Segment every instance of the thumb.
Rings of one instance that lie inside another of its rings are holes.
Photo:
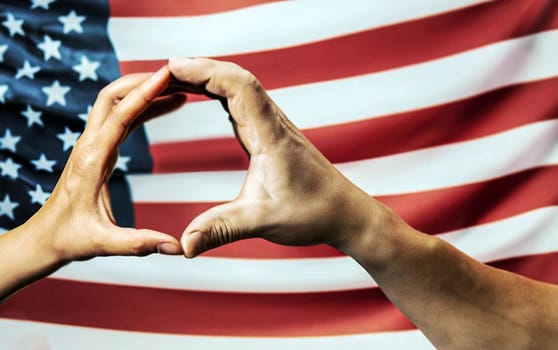
[[[181,239],[181,243],[186,257],[191,258],[196,256],[206,251],[238,240],[255,237],[258,227],[257,212],[260,210],[253,204],[249,205],[238,200],[214,207],[201,214],[192,221],[185,230]]]
[[[104,254],[109,255],[126,255],[143,256],[155,253],[174,255],[182,254],[183,252],[179,242],[174,237],[157,231],[146,229],[140,229],[115,227],[111,232],[107,232],[108,236],[104,238],[102,243]]]

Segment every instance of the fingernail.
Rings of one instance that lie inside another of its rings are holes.
[[[186,63],[192,60],[192,58],[188,57],[171,57],[168,62],[169,62],[169,65],[181,64]]]
[[[183,252],[181,247],[177,244],[166,242],[158,244],[157,248],[157,252],[160,254],[164,254],[173,255],[182,254]]]
[[[179,56],[176,56],[169,58],[169,62],[174,61],[189,61],[193,59],[190,57],[183,57]]]
[[[186,248],[185,253],[188,258],[192,258],[197,256],[200,252],[200,246],[203,242],[203,234],[199,231],[193,231],[188,235],[186,236],[186,240],[183,242],[189,241],[189,244],[183,244],[185,248]]]

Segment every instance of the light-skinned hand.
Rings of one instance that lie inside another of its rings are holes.
[[[85,130],[73,148],[59,181],[43,207],[24,224],[0,236],[0,254],[3,262],[0,266],[0,300],[30,282],[48,274],[70,261],[87,259],[98,256],[117,255],[136,255],[141,256],[156,252],[167,254],[183,254],[180,244],[174,237],[149,229],[122,228],[116,225],[112,211],[108,187],[108,182],[118,157],[118,147],[130,132],[142,122],[184,103],[184,97],[164,96],[153,102],[167,87],[171,77],[166,66],[155,74],[136,74],[121,78],[110,84],[100,92],[90,114]]]

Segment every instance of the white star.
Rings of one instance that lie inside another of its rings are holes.
[[[57,59],[61,60],[61,55],[59,50],[61,43],[61,41],[57,40],[52,40],[49,35],[44,35],[44,39],[43,42],[37,45],[38,48],[43,51],[44,55],[44,60],[47,61],[52,57],[57,58]]]
[[[8,194],[6,194],[3,201],[1,202],[0,203],[0,216],[4,215],[8,216],[11,220],[14,220],[13,209],[14,209],[19,206],[19,203],[15,202],[11,202]]]
[[[124,171],[128,171],[128,167],[127,163],[131,160],[131,157],[127,156],[120,156],[120,154],[115,165],[115,169],[118,169]]]
[[[4,137],[0,138],[0,149],[6,149],[10,150],[15,153],[16,151],[16,144],[20,141],[21,137],[19,136],[13,136],[9,128],[5,131]]]
[[[55,1],[56,0],[31,0],[32,2],[31,9],[39,8],[39,7],[46,10],[49,10],[49,5]]]
[[[66,104],[65,95],[72,89],[68,86],[61,86],[58,80],[55,80],[51,86],[42,87],[42,91],[47,95],[47,100],[46,105],[49,106],[55,103],[59,103],[60,105],[65,106]]]
[[[5,95],[8,90],[8,85],[0,85],[0,101],[1,103],[5,103]]]
[[[79,139],[80,133],[78,132],[73,132],[67,127],[66,126],[63,134],[57,134],[57,138],[61,140],[63,143],[63,151],[65,151],[69,149],[74,146],[77,141],[78,137]]]
[[[8,176],[13,179],[17,179],[18,175],[18,171],[21,166],[13,161],[11,158],[7,158],[5,162],[0,162],[0,168],[2,177],[3,176]]]
[[[73,30],[79,33],[82,33],[83,31],[81,24],[86,18],[85,16],[78,16],[74,10],[70,11],[67,16],[59,16],[58,19],[64,26],[63,29],[64,34],[68,34],[69,33]]]
[[[88,78],[96,82],[98,78],[96,72],[100,65],[98,61],[91,62],[84,54],[81,58],[81,64],[73,66],[73,70],[79,73],[79,81],[82,81]]]
[[[19,79],[23,77],[27,77],[31,79],[34,79],[34,75],[41,70],[39,66],[31,66],[28,60],[24,60],[23,67],[19,69],[18,70],[15,77],[17,79]]]
[[[42,112],[33,110],[30,105],[27,105],[27,109],[25,111],[21,112],[21,115],[27,118],[27,126],[30,127],[34,124],[39,124],[37,125],[43,126],[43,122],[40,118],[42,114]]]
[[[29,196],[30,195],[31,199],[31,203],[36,203],[40,205],[44,205],[51,193],[49,192],[44,192],[40,184],[37,184],[34,191],[28,191]]]
[[[3,22],[2,21],[2,25],[8,29],[10,34],[10,38],[17,34],[23,35],[24,37],[25,33],[23,30],[22,26],[24,22],[23,20],[17,20],[11,13],[7,13],[7,20]]]
[[[48,172],[53,172],[53,167],[56,163],[56,161],[47,159],[44,153],[42,153],[39,158],[39,159],[31,161],[35,167],[37,171],[40,170],[44,170]]]
[[[88,105],[87,110],[86,112],[78,114],[78,117],[84,121],[87,121],[90,114],[92,110],[92,105]]]
[[[0,45],[0,62],[3,62],[4,58],[4,54],[8,48],[8,45]]]

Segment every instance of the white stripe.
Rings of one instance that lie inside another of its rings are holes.
[[[95,328],[59,325],[46,323],[0,319],[0,328],[2,332],[0,339],[0,348],[8,350],[39,349],[73,350],[77,348],[84,350],[95,350],[99,349],[110,350],[132,349],[141,350],[163,349],[167,350],[180,349],[220,350],[229,349],[259,350],[263,349],[274,350],[294,349],[317,350],[350,349],[401,349],[430,350],[434,348],[422,333],[418,330],[400,331],[338,336],[303,337],[235,337],[179,335],[107,330]]]
[[[431,190],[483,181],[539,166],[558,164],[558,120],[549,120],[530,124],[493,135],[472,140],[365,160],[336,164],[340,171],[358,186],[371,195],[389,195]],[[245,177],[246,171],[211,171],[205,172],[129,175],[134,202],[212,202],[232,200],[237,196]]]
[[[174,56],[218,56],[282,48],[326,39],[369,29],[437,14],[484,2],[477,0],[432,0],[425,2],[419,2],[412,0],[399,1],[396,6],[380,1],[358,0],[347,1],[325,0],[304,0],[279,2],[227,12],[202,16],[155,18],[123,18],[113,17],[109,19],[108,30],[119,60],[144,60],[163,59]]]
[[[188,261],[179,257],[154,255],[141,259],[130,257],[97,258],[86,262],[75,262],[66,266],[51,276],[55,278],[82,281],[174,289],[210,291],[264,293],[341,291],[374,287],[375,283],[370,277],[355,261],[348,257],[264,260],[260,259],[240,259],[199,257]],[[558,251],[558,241],[554,238],[558,228],[558,205],[534,210],[508,219],[438,235],[469,255],[484,262],[488,262],[532,254],[540,254]]]
[[[433,106],[470,97],[505,86],[558,76],[558,29],[494,44],[443,58],[401,68],[355,77],[279,89],[270,91],[270,95],[299,128],[308,128],[350,122]],[[152,121],[146,124],[149,139],[153,143],[220,137],[234,136],[227,117],[218,101],[204,101],[188,104],[167,116]]]

